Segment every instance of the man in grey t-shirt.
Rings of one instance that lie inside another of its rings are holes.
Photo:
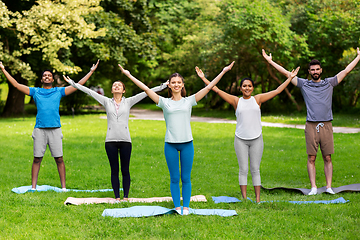
[[[308,70],[312,80],[310,80],[294,77],[291,82],[296,86],[299,87],[304,98],[307,110],[307,117],[305,129],[306,146],[308,157],[307,166],[311,187],[311,192],[307,195],[313,195],[317,194],[315,161],[319,143],[324,161],[324,169],[326,180],[326,193],[335,194],[331,188],[333,169],[331,158],[331,156],[334,152],[334,145],[331,121],[333,120],[332,111],[332,100],[333,88],[339,84],[345,77],[356,66],[360,59],[360,51],[357,47],[357,56],[347,67],[332,78],[321,79],[322,70],[320,62],[317,60],[312,60],[309,64],[309,68]],[[274,67],[281,73],[286,76],[290,76],[290,72],[273,61],[271,55],[267,55],[263,49],[262,51],[263,57]]]

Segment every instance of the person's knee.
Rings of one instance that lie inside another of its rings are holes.
[[[308,162],[311,164],[315,164],[316,156],[317,155],[308,155]]]
[[[62,164],[63,162],[63,157],[56,157],[54,158],[57,164]]]
[[[325,155],[327,156],[323,156],[324,162],[327,163],[331,163],[331,155]]]
[[[33,163],[36,164],[40,164],[42,161],[42,157],[34,157]]]

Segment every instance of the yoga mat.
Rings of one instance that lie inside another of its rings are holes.
[[[28,192],[32,192],[39,191],[37,192],[46,191],[50,191],[61,192],[65,192],[60,188],[56,187],[47,185],[37,185],[36,190],[31,190],[32,186],[31,185],[29,186],[22,186],[17,188],[13,188],[12,191],[18,194],[22,194]],[[89,190],[84,190],[70,189],[66,189],[66,192],[71,192],[69,191],[76,192],[104,192],[113,191],[113,189],[107,189]],[[121,188],[120,190],[122,190]]]
[[[110,209],[106,209],[103,211],[102,216],[121,217],[121,218],[126,217],[146,217],[163,215],[167,214],[178,213],[173,209],[169,209],[164,207],[156,206],[135,206],[130,208]],[[216,215],[224,217],[233,216],[237,215],[236,210],[210,209],[195,209],[189,208],[189,214],[202,215]]]
[[[348,200],[346,200],[342,197],[332,200],[326,200],[308,201],[262,201],[259,203],[276,202],[287,202],[297,204],[311,204],[309,203],[316,204],[320,204],[318,203],[327,204],[342,203],[346,203],[350,201]],[[240,202],[242,201],[234,197],[221,196],[219,197],[212,197],[213,201],[216,203],[231,203]],[[250,199],[251,198],[246,198],[250,201],[255,203],[256,202]]]
[[[172,197],[163,197],[143,198],[128,198],[128,200],[124,200],[116,201],[116,199],[112,198],[80,198],[68,197],[64,203],[66,205],[70,205],[70,204],[74,205],[89,204],[110,203],[111,204],[123,202],[131,202],[129,203],[136,202],[141,202],[148,203],[157,202],[172,201]],[[205,196],[203,195],[196,195],[191,197],[190,201],[195,202],[205,202],[207,201]]]
[[[335,192],[333,193],[348,192],[359,192],[360,190],[360,185],[359,183],[357,184],[353,184],[342,186],[336,188],[332,188],[332,190]],[[292,191],[299,191],[305,195],[309,195],[308,194],[311,190],[312,189],[300,188],[294,188],[282,187],[266,188],[262,186],[261,186],[263,189],[268,190],[274,190],[278,189]],[[320,194],[326,192],[326,186],[322,187],[317,189],[317,194]]]

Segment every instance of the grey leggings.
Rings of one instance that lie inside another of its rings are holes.
[[[258,138],[251,140],[245,140],[241,139],[236,136],[234,142],[235,151],[237,156],[239,167],[239,185],[247,185],[248,165],[248,158],[250,158],[250,169],[252,177],[253,186],[261,186],[260,169],[260,165],[263,152],[263,139],[261,134]]]

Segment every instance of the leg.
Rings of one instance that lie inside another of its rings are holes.
[[[111,179],[112,187],[115,195],[115,199],[120,200],[120,195],[119,190],[120,186],[119,177],[119,167],[118,152],[118,148],[116,142],[105,142],[105,147],[106,151],[109,161],[111,169]]]
[[[180,179],[179,166],[179,156],[177,148],[175,146],[178,144],[173,144],[165,142],[165,144],[164,151],[166,160],[170,175],[170,188],[173,201],[176,209],[179,209],[181,205],[180,204],[180,190],[179,183]]]
[[[311,188],[317,188],[316,183],[316,170],[315,165],[316,155],[308,155],[307,168],[310,181],[311,184]]]
[[[331,188],[332,180],[333,171],[333,167],[331,159],[331,155],[323,155],[324,165],[324,171],[326,179],[326,188]]]
[[[260,193],[261,185],[260,168],[261,158],[262,160],[263,148],[264,148],[262,135],[256,139],[250,141],[251,146],[250,144],[249,156],[250,160],[250,170],[252,175],[252,179],[253,185],[255,190],[256,202],[260,202]]]
[[[63,162],[63,158],[62,156],[60,157],[56,157],[54,158],[56,162],[60,178],[60,180],[62,188],[66,188],[66,174],[64,160]]]
[[[245,199],[247,199],[247,181],[248,167],[249,147],[246,143],[246,141],[239,138],[235,136],[234,144],[235,150],[237,156],[239,167],[239,183],[242,196]]]
[[[130,181],[131,183],[129,168],[131,154],[132,146],[130,142],[121,142],[120,153],[121,170],[122,176],[123,185],[124,193],[124,199],[127,199],[128,197],[130,186]]]
[[[189,143],[184,143],[182,144],[182,148],[180,152],[180,156],[181,172],[182,187],[183,203],[184,209],[188,209],[189,207],[191,195],[191,173],[193,162],[194,154],[194,150],[193,143],[192,141]]]
[[[39,170],[40,170],[41,162],[43,158],[44,157],[34,157],[33,163],[32,166],[32,188],[35,189],[36,189],[37,182],[38,178]]]

